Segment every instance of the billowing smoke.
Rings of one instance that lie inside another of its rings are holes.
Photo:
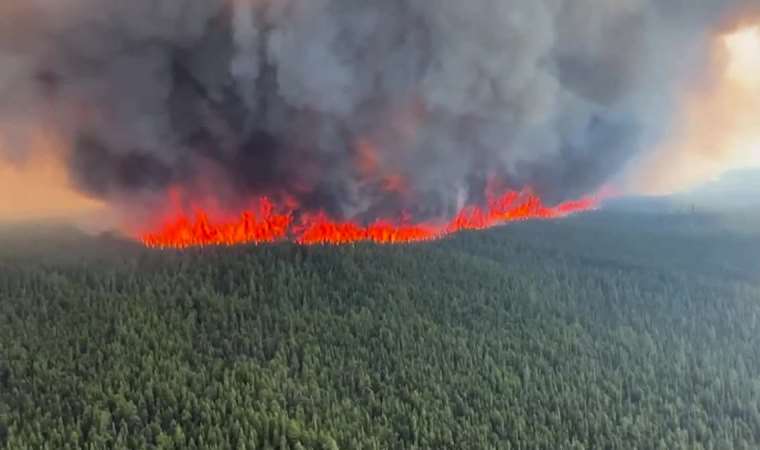
[[[0,7],[0,148],[5,158],[23,159],[34,134],[54,133],[67,144],[61,154],[76,186],[93,197],[132,206],[149,205],[175,185],[231,207],[256,195],[295,199],[303,208],[323,209],[338,217],[361,217],[404,212],[425,216],[451,214],[465,202],[477,200],[495,179],[503,188],[531,186],[552,202],[592,192],[618,174],[628,162],[664,135],[680,85],[698,69],[710,36],[726,19],[744,8],[741,1],[675,0],[151,0],[4,0]]]

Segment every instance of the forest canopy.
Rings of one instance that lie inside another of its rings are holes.
[[[309,449],[752,449],[760,447],[760,294],[757,235],[722,230],[711,219],[692,215],[632,217],[621,213],[601,213],[554,223],[526,223],[482,233],[464,234],[441,242],[399,247],[376,246],[306,247],[288,244],[170,252],[147,250],[112,237],[60,236],[61,230],[28,241],[6,238],[0,252],[0,447],[12,449],[128,449]]]

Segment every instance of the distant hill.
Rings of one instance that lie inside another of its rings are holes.
[[[629,196],[627,197],[614,198],[604,202],[603,209],[611,211],[621,211],[647,213],[657,213],[670,212],[676,206],[673,199],[669,197],[635,196]]]
[[[760,169],[747,169],[729,172],[718,178],[690,192],[674,196],[674,201],[680,203],[692,203],[699,207],[717,211],[733,210],[753,206],[760,206]]]
[[[603,204],[604,210],[615,212],[658,214],[688,214],[692,213],[718,215],[730,215],[729,220],[733,221],[737,220],[744,221],[744,216],[751,216],[753,221],[760,218],[760,169],[746,169],[728,172],[719,178],[715,179],[687,192],[676,193],[672,195],[654,196],[629,196],[610,199]]]

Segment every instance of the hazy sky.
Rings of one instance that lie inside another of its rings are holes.
[[[69,182],[67,174],[60,162],[51,157],[58,152],[50,151],[51,147],[56,145],[53,140],[41,135],[30,144],[38,150],[29,154],[28,159],[15,161],[0,160],[0,221],[21,221],[54,218],[76,218],[96,211],[103,206],[101,203],[87,198],[73,189]]]
[[[738,145],[740,154],[739,163],[749,166],[760,166],[760,25],[747,28],[726,37],[724,41],[729,51],[730,59],[727,71],[728,78],[746,87],[746,94],[750,104],[746,127],[747,132]]]
[[[688,90],[682,101],[672,129],[661,144],[650,153],[643,162],[638,161],[631,175],[631,187],[627,190],[634,193],[664,194],[689,190],[712,180],[729,170],[760,166],[760,26],[746,25],[716,38],[711,55],[711,72],[702,77]]]

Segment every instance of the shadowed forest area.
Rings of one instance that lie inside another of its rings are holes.
[[[654,214],[601,211],[560,221],[522,223],[484,232],[466,233],[439,242],[405,246],[302,247],[290,244],[172,251],[148,250],[113,236],[89,237],[59,226],[0,230],[0,448],[25,449],[569,449],[747,450],[760,448],[760,236],[752,226],[737,227],[723,217],[695,214]]]

